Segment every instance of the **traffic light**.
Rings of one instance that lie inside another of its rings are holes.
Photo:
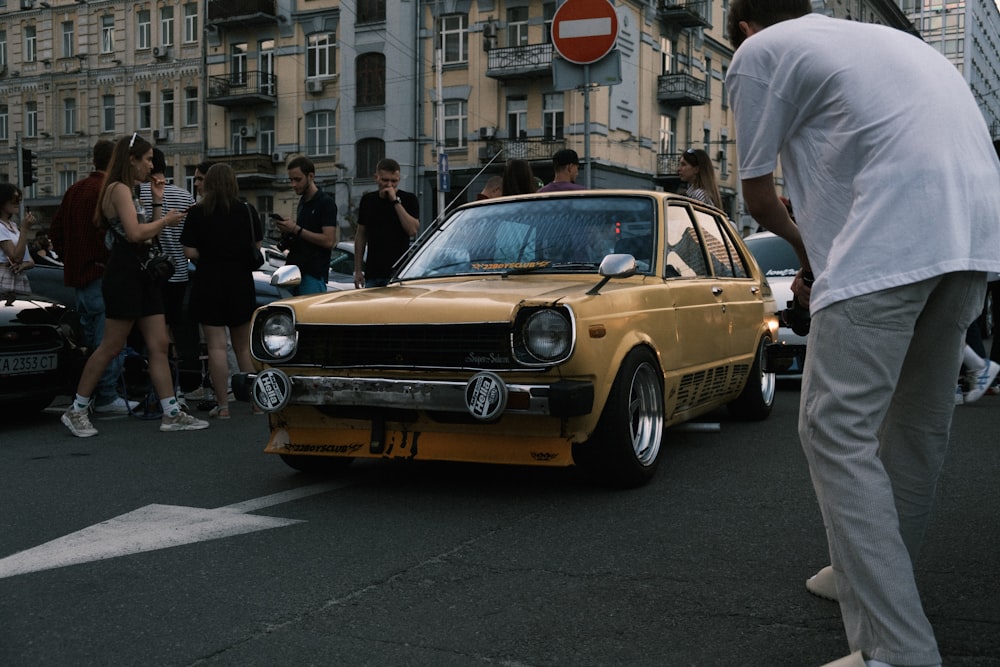
[[[26,148],[21,148],[22,164],[22,187],[26,188],[29,187],[38,181],[34,160],[37,156],[34,152]]]

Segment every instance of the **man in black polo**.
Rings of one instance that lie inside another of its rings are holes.
[[[302,274],[301,283],[290,291],[296,296],[326,292],[331,250],[337,242],[337,208],[334,198],[318,188],[315,182],[315,167],[312,161],[304,156],[297,156],[288,163],[288,173],[293,189],[301,198],[298,205],[296,220],[285,218],[275,221],[275,226],[284,234],[283,242],[288,248],[287,263],[298,266]]]

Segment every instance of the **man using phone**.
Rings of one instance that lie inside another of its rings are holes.
[[[392,275],[394,265],[407,249],[412,239],[419,230],[419,202],[414,194],[399,190],[400,166],[396,160],[384,159],[377,164],[375,177],[378,190],[364,194],[359,204],[358,227],[355,238],[355,271],[354,280],[356,288],[384,286]]]
[[[326,293],[331,251],[337,240],[337,207],[333,197],[318,188],[315,182],[315,167],[312,161],[304,156],[297,156],[288,163],[288,173],[293,189],[300,197],[295,222],[277,214],[271,214],[276,226],[283,234],[282,245],[288,249],[286,263],[298,266],[302,274],[301,284],[290,289],[294,295]]]

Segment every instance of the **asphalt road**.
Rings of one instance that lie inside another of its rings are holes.
[[[197,433],[158,433],[156,423],[126,418],[97,419],[100,436],[81,441],[68,436],[53,410],[30,420],[4,415],[0,435],[0,665],[270,666],[275,665],[586,665],[816,666],[848,653],[836,604],[807,595],[803,580],[827,562],[821,521],[795,434],[796,389],[783,388],[773,417],[759,424],[722,421],[720,432],[670,431],[665,459],[655,481],[643,489],[617,493],[594,488],[574,470],[385,462],[354,465],[348,475],[330,479],[303,476],[262,452],[265,422],[240,404],[231,420]],[[917,578],[948,667],[1000,666],[1000,501],[997,480],[1000,463],[1000,397],[985,397],[978,404],[956,408],[953,445]]]

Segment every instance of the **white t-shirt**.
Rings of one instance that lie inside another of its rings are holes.
[[[740,175],[744,180],[769,174],[776,170],[778,155],[816,281],[812,289],[811,307],[814,311],[841,300],[961,270],[1000,271],[1000,167],[983,118],[963,78],[947,59],[916,37],[891,28],[812,14],[770,26],[747,39],[735,53],[726,80],[735,112]]]
[[[0,222],[0,241],[9,240],[16,248],[20,235],[19,231],[12,231],[5,225]],[[7,255],[0,249],[0,263],[5,264],[9,263]],[[21,261],[29,261],[31,258],[27,245],[24,250],[24,255]]]

